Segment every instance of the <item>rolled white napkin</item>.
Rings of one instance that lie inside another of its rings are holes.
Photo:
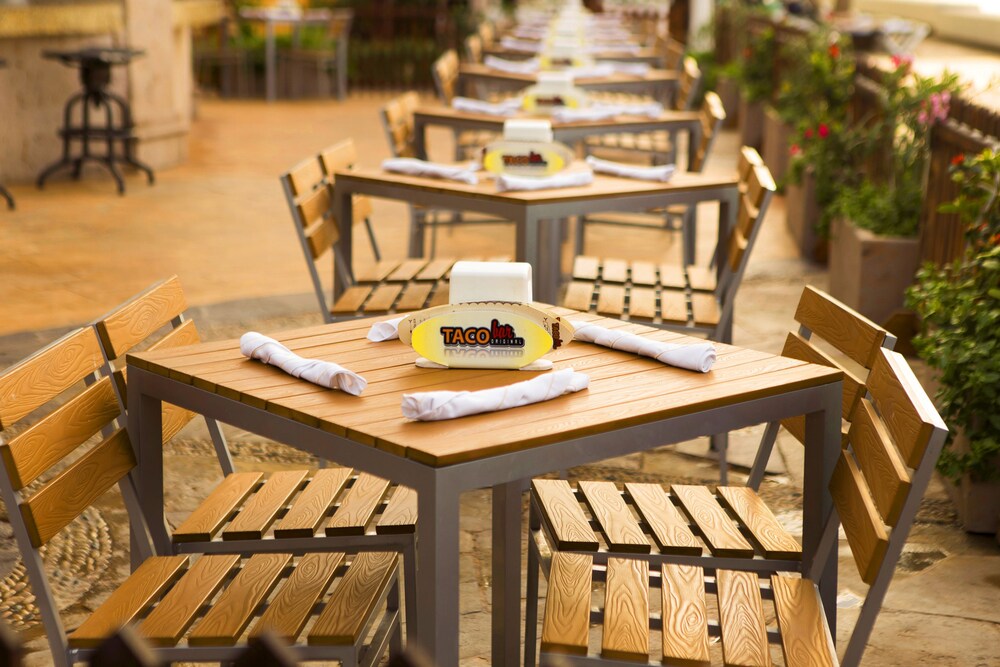
[[[593,182],[593,172],[587,170],[558,173],[550,176],[540,177],[519,176],[508,174],[501,174],[496,178],[498,191],[523,191],[584,186]]]
[[[614,68],[604,63],[597,63],[595,64],[568,68],[564,71],[572,75],[573,79],[593,78],[610,76],[615,72]]]
[[[648,64],[639,62],[633,63],[634,62],[603,61],[602,64],[610,66],[613,71],[617,73],[628,74],[638,76],[643,76],[647,75],[651,68]]]
[[[506,100],[499,103],[495,103],[464,97],[454,97],[451,104],[453,109],[465,112],[499,116],[510,116],[516,114],[521,105],[521,99]]]
[[[602,43],[604,44],[595,44],[587,48],[589,53],[618,53],[630,55],[638,55],[641,51],[641,47],[636,45],[614,44]]]
[[[391,158],[383,160],[381,167],[386,171],[412,175],[433,177],[462,182],[473,185],[478,184],[478,177],[475,172],[479,169],[478,163],[472,162],[462,165],[441,164],[412,158]]]
[[[652,340],[631,333],[608,329],[599,325],[578,321],[572,321],[571,325],[575,328],[573,339],[588,342],[618,350],[635,353],[652,358],[669,365],[704,373],[710,371],[716,360],[716,352],[713,344],[708,342],[682,345]]]
[[[245,356],[279,368],[291,375],[328,388],[337,389],[356,396],[360,395],[367,386],[367,381],[359,375],[333,362],[304,358],[298,355],[276,340],[256,332],[247,332],[240,338],[240,351]]]
[[[367,339],[374,342],[380,342],[397,339],[399,338],[398,329],[398,325],[406,316],[399,317],[374,323],[370,328],[367,335]]]
[[[587,156],[586,161],[595,172],[608,174],[632,179],[668,182],[675,171],[675,165],[671,164],[656,166],[640,166],[604,160],[593,156]]]
[[[638,104],[596,104],[582,108],[557,108],[552,113],[552,119],[559,122],[590,121],[598,121],[616,117],[621,115],[642,116],[653,118],[658,118],[663,112],[663,105],[657,102]]]
[[[483,59],[483,64],[492,69],[505,72],[519,74],[533,74],[539,70],[540,64],[537,58],[531,58],[527,60],[515,61],[488,55]]]
[[[501,47],[505,49],[534,53],[540,52],[544,42],[538,41],[531,41],[518,39],[510,37],[503,37],[501,40]]]
[[[409,419],[427,421],[450,419],[487,412],[504,410],[544,401],[587,388],[590,379],[587,375],[570,369],[562,369],[528,380],[501,387],[477,391],[438,391],[403,394],[402,407],[403,416]]]

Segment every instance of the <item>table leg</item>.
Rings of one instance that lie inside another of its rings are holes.
[[[521,566],[521,481],[515,481],[493,487],[493,501],[492,612],[492,665],[520,665],[520,635],[521,618],[520,614]]]
[[[688,126],[687,141],[688,139],[687,154],[687,170],[692,171],[697,159],[698,150],[702,141],[703,131],[702,124],[699,122]],[[678,137],[678,133],[673,133],[674,138]],[[676,144],[671,145],[676,146]]]
[[[536,279],[537,287],[534,291],[534,299],[554,304],[557,298],[561,276],[561,246],[562,240],[561,231],[562,219],[548,219],[543,221],[537,221],[536,260],[533,264],[533,275]]]
[[[144,520],[156,554],[168,555],[172,549],[165,522],[163,492],[162,411],[162,402],[157,398],[142,394],[142,380],[134,374],[129,378],[127,427],[137,454],[137,465],[134,475],[138,508]]]
[[[271,102],[276,99],[276,55],[275,32],[275,25],[273,21],[267,20],[265,23],[266,41],[265,46],[265,63],[266,95],[267,101]]]
[[[353,242],[352,238],[353,230],[353,195],[345,188],[334,185],[334,206],[339,234],[339,239],[334,242],[335,248],[339,252],[334,252],[333,283],[333,303],[339,298],[345,289],[353,283],[352,254]]]
[[[419,643],[433,663],[442,667],[458,665],[459,606],[459,493],[443,488],[447,484],[434,478],[430,483],[417,488],[418,495],[419,537],[417,547],[417,607],[419,620],[416,630]]]
[[[416,157],[423,160],[427,160],[426,139],[426,133],[427,125],[421,117],[414,120],[414,152]]]
[[[734,188],[719,199],[718,238],[714,259],[717,281],[721,278],[723,266],[727,260],[725,253],[726,245],[723,241],[735,226],[738,207],[738,190]],[[696,232],[692,233],[689,240],[690,248],[685,248],[685,253],[690,252],[692,265],[694,261]],[[696,207],[692,206],[690,210],[691,215],[696,215]]]

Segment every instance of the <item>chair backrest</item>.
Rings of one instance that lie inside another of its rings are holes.
[[[842,661],[845,666],[858,664],[924,493],[947,435],[947,428],[903,356],[886,348],[878,348],[866,384],[869,396],[861,398],[855,408],[850,430],[850,446],[842,451],[830,481],[830,491],[860,576],[870,587]],[[827,526],[827,535],[836,534],[837,516]]]
[[[483,21],[479,26],[477,30],[477,35],[480,37],[483,48],[489,48],[493,46],[496,36],[496,32],[493,24],[488,21]]]
[[[329,187],[332,187],[335,177],[335,172],[353,169],[357,161],[357,152],[353,139],[346,139],[330,146],[321,151],[318,157],[322,171]],[[352,224],[359,224],[372,215],[373,210],[370,196],[356,195],[352,198],[353,206],[352,211],[353,217]]]
[[[689,171],[701,172],[704,168],[717,136],[726,118],[726,114],[721,99],[716,93],[709,91],[705,95],[700,115],[701,129],[701,139],[692,164],[688,166]]]
[[[475,63],[481,63],[483,59],[483,45],[482,38],[477,34],[470,34],[465,40],[465,54],[468,62]]]
[[[415,153],[414,146],[414,112],[419,104],[419,94],[414,91],[410,91],[388,101],[382,108],[380,115],[390,149],[394,157],[414,157]]]
[[[449,49],[436,59],[432,65],[432,72],[436,91],[440,100],[449,105],[457,93],[460,63],[456,49]]]
[[[684,70],[685,49],[685,45],[669,36],[669,34],[661,34],[657,36],[655,49],[663,61],[665,69],[680,72]]]
[[[675,107],[679,110],[687,110],[692,109],[697,98],[702,80],[702,72],[696,60],[692,57],[686,56],[683,60],[678,87],[678,91],[675,100]]]

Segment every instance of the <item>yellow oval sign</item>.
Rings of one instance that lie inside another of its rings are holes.
[[[416,327],[411,334],[411,344],[418,353],[430,360],[454,368],[520,368],[540,358],[552,348],[553,339],[539,324],[523,316],[507,313],[496,316],[483,312],[455,312],[429,319]]]
[[[493,173],[505,173],[528,176],[548,176],[563,170],[572,162],[572,154],[566,146],[555,142],[549,143],[519,142],[499,141],[487,146],[483,158],[483,168]]]

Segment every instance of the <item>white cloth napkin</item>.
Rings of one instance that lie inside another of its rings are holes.
[[[612,44],[596,44],[588,47],[588,52],[593,53],[621,53],[629,55],[638,55],[641,51],[641,47],[634,45]]]
[[[368,383],[363,377],[333,362],[304,358],[296,354],[276,340],[256,332],[247,332],[240,338],[240,349],[243,356],[277,367],[291,375],[328,388],[337,389],[356,396],[361,395]]]
[[[569,68],[566,71],[572,74],[574,79],[603,77],[610,76],[616,73],[637,76],[646,76],[650,70],[649,64],[640,63],[634,63],[611,61],[603,61],[592,65]]]
[[[478,177],[475,172],[479,169],[479,163],[473,162],[462,165],[441,164],[412,158],[391,158],[383,160],[381,167],[384,171],[413,175],[433,177],[462,182],[473,185],[478,184]]]
[[[710,371],[716,360],[716,350],[711,342],[680,345],[653,340],[630,333],[613,330],[588,322],[572,321],[571,324],[575,330],[573,338],[618,350],[635,353],[652,358],[669,365],[704,373]]]
[[[510,116],[515,114],[520,108],[522,104],[521,99],[516,98],[497,103],[493,103],[466,97],[453,97],[451,105],[453,109],[465,112],[499,116]]]
[[[587,388],[590,379],[587,375],[570,369],[562,369],[528,380],[501,387],[477,391],[437,391],[403,394],[402,407],[403,416],[409,419],[427,421],[451,419],[486,412],[498,411],[544,401]]]
[[[501,40],[501,48],[517,51],[522,51],[536,53],[542,49],[543,42],[539,41],[532,41],[517,39],[510,37],[503,37]]]
[[[675,171],[675,165],[671,164],[656,166],[638,166],[605,160],[591,156],[587,156],[586,161],[595,172],[608,174],[633,179],[668,182]]]
[[[634,62],[604,61],[600,64],[610,66],[613,72],[638,76],[646,76],[649,72],[651,68],[648,64],[639,62]]]
[[[578,108],[559,108],[552,111],[552,119],[559,122],[590,121],[598,121],[616,117],[620,115],[642,116],[652,118],[658,118],[663,112],[663,105],[657,102],[637,104],[595,104],[588,107]]]
[[[488,55],[483,59],[483,64],[492,69],[505,72],[519,74],[533,74],[539,70],[540,64],[537,58],[531,58],[526,60],[516,61],[501,58],[494,56]]]
[[[381,342],[391,340],[399,339],[398,329],[398,325],[406,316],[399,317],[374,323],[370,328],[367,335],[367,339],[374,342]]]
[[[496,178],[498,191],[522,191],[574,187],[587,185],[593,182],[593,173],[588,170],[558,173],[550,176],[541,177],[519,176],[508,174],[501,174]]]

